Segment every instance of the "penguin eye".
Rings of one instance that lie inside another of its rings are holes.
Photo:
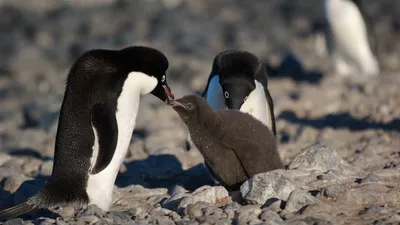
[[[194,104],[190,103],[188,103],[187,102],[186,107],[188,110],[193,110],[194,108]]]
[[[166,75],[163,75],[161,79],[161,82],[165,82],[166,78]]]
[[[229,98],[229,92],[227,91],[224,92],[224,97],[227,98]]]

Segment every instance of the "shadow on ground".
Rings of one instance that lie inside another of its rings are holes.
[[[126,164],[127,171],[119,175],[115,184],[119,187],[124,187],[130,185],[141,185],[148,188],[166,188],[170,189],[176,185],[180,185],[188,190],[194,190],[204,185],[212,185],[213,181],[207,169],[203,164],[199,164],[187,170],[183,170],[181,163],[176,156],[167,154],[161,155],[150,155],[147,159],[133,161]]]
[[[292,123],[306,126],[310,126],[319,129],[330,127],[336,129],[342,128],[346,128],[354,131],[358,131],[370,129],[382,129],[386,131],[400,131],[400,119],[395,119],[388,123],[382,123],[360,119],[354,118],[349,112],[334,114],[329,114],[325,116],[318,118],[314,119],[304,118],[300,118],[292,111],[287,110],[280,113],[280,115],[276,118],[280,120],[285,120]]]

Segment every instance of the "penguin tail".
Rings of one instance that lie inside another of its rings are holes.
[[[25,202],[18,205],[2,210],[0,210],[0,220],[7,220],[12,219],[19,216],[33,211],[38,209],[39,208],[35,205],[30,204],[27,202]]]

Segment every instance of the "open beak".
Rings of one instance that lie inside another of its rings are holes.
[[[174,96],[171,91],[169,87],[166,85],[162,85],[162,86],[164,90],[167,95],[167,99],[165,101],[166,104],[170,104],[171,101],[174,101]]]
[[[185,105],[177,101],[171,101],[170,104],[172,107],[181,107],[185,109],[186,109]]]

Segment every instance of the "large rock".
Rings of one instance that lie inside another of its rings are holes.
[[[313,171],[315,170],[323,172],[336,171],[346,175],[354,175],[358,173],[362,172],[362,170],[358,168],[354,167],[350,165],[340,157],[338,153],[333,149],[323,145],[319,144],[315,144],[302,150],[300,153],[298,153],[288,166],[288,169],[300,169],[309,171]]]
[[[283,175],[284,170],[275,170],[269,172],[258,174],[254,176],[244,183],[242,185],[240,189],[242,195],[246,202],[253,204],[259,204],[263,205],[268,199],[272,198],[276,198],[281,199],[286,201],[292,191],[300,188],[297,184],[293,182]]]

